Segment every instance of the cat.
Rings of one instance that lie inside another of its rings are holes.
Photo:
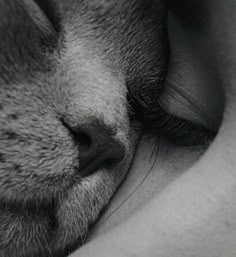
[[[148,85],[152,85],[157,92],[163,81],[163,76],[167,63],[167,37],[165,29],[165,0],[122,0],[118,1],[100,0],[1,0],[0,5],[0,165],[0,257],[35,257],[66,256],[82,244],[90,225],[94,223],[103,209],[108,203],[129,169],[143,126],[132,116],[132,109],[127,98],[128,91],[136,92]]]

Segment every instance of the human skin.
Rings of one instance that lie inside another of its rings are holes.
[[[188,119],[194,119],[195,122],[204,124],[210,128],[220,127],[218,135],[208,150],[199,161],[146,204],[134,215],[128,220],[119,226],[80,249],[79,256],[103,256],[124,257],[133,256],[190,257],[194,256],[199,257],[232,257],[236,256],[235,240],[236,236],[236,207],[235,203],[236,191],[236,177],[235,172],[236,162],[235,158],[236,146],[235,138],[236,124],[235,114],[236,110],[236,89],[235,85],[236,51],[236,37],[235,33],[236,15],[236,2],[232,0],[221,1],[207,0],[198,1],[202,9],[200,10],[205,22],[191,26],[187,26],[191,20],[183,16],[177,18],[186,34],[191,31],[193,37],[205,38],[201,41],[201,50],[210,51],[209,57],[199,58],[200,65],[194,65],[195,71],[188,76],[182,77],[184,82],[172,85],[177,87],[181,85],[182,89],[191,90],[196,94],[209,93],[212,89],[211,81],[217,80],[216,92],[212,91],[215,97],[209,98],[209,104],[202,105],[200,96],[198,104],[204,106],[202,113],[196,113],[189,102],[180,101],[182,105],[166,90],[161,101],[165,109],[165,98],[170,104],[168,111],[175,115]],[[213,69],[208,75],[209,82],[204,87],[200,87],[201,83],[196,83],[197,80],[202,81],[202,66],[208,61]],[[218,96],[220,108],[216,110],[213,98]],[[178,67],[173,65],[168,78],[178,71]],[[192,58],[188,58],[189,65],[196,64],[194,57],[200,56],[196,54]],[[178,0],[179,5],[184,8],[189,1]],[[221,125],[220,122],[221,110],[224,110]],[[225,96],[223,100],[219,95]],[[209,119],[205,120],[206,114]],[[195,0],[190,2],[196,4]],[[175,49],[171,44],[171,49]],[[214,117],[214,112],[218,118]],[[185,61],[186,57],[181,59]],[[171,54],[179,54],[175,52]]]

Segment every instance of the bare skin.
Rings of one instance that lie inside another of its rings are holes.
[[[220,257],[234,257],[236,253],[235,241],[236,235],[236,224],[235,220],[236,212],[235,198],[236,194],[236,177],[235,172],[236,162],[235,158],[236,148],[235,136],[236,124],[235,114],[236,110],[236,89],[235,85],[236,49],[235,25],[236,21],[236,4],[234,0],[219,1],[207,0],[197,2],[202,6],[200,10],[194,8],[194,13],[201,13],[205,22],[199,23],[194,20],[194,15],[187,16],[177,16],[177,23],[181,24],[183,33],[180,37],[184,35],[202,39],[191,45],[191,41],[183,39],[183,44],[188,49],[193,49],[200,52],[193,54],[192,58],[180,58],[179,66],[174,63],[168,77],[170,82],[172,77],[179,72],[179,67],[188,67],[184,61],[194,68],[192,72],[182,78],[175,84],[168,83],[168,87],[178,87],[199,96],[195,106],[191,106],[191,101],[179,101],[180,97],[175,97],[172,89],[166,91],[161,102],[165,109],[165,102],[170,103],[168,111],[183,118],[192,119],[196,122],[204,124],[212,128],[220,127],[218,135],[209,149],[201,159],[191,168],[179,177],[164,190],[150,201],[137,213],[122,225],[118,227],[101,237],[95,240],[80,250],[79,256],[106,256],[123,257],[133,256],[190,257],[194,256],[201,257],[215,256]],[[183,57],[183,52],[178,52],[178,46],[174,48],[175,40],[170,43],[174,58]],[[189,6],[190,1],[179,0],[178,4],[183,8]],[[203,102],[201,95],[208,94],[212,92],[213,96],[209,97],[209,101]],[[209,72],[202,75],[202,67],[211,68]],[[202,106],[202,112],[196,112],[196,106]],[[207,79],[209,83],[201,84],[203,77]],[[191,20],[196,26],[188,26]],[[201,55],[203,51],[210,54]],[[192,5],[197,1],[191,0]],[[218,85],[214,83],[216,77]],[[212,83],[216,86],[215,92]],[[223,117],[221,122],[221,115],[223,111]]]

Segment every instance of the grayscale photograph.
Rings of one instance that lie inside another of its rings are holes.
[[[0,257],[236,257],[236,0],[0,0]]]

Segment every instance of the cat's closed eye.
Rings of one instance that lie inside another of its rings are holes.
[[[167,70],[163,70],[163,78],[156,82],[149,85],[145,85],[137,90],[129,90],[133,87],[128,87],[129,89],[128,98],[131,111],[130,112],[130,116],[141,121],[146,129],[156,135],[160,134],[165,136],[173,142],[179,145],[185,146],[200,145],[204,145],[209,143],[216,135],[216,131],[212,131],[204,126],[194,123],[190,121],[176,116],[168,113],[161,107],[158,101],[159,97],[161,97],[162,92],[165,85],[164,78],[166,71]]]

